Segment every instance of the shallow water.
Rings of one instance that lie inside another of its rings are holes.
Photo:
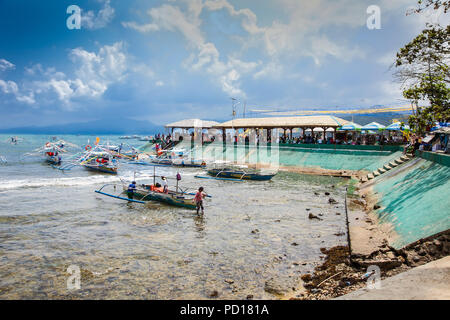
[[[130,180],[135,175],[138,182],[147,181],[153,174],[153,167],[122,165],[118,177],[93,173],[77,168],[67,172],[56,170],[38,158],[20,162],[13,159],[45,143],[46,136],[26,136],[26,141],[15,146],[0,142],[0,153],[8,158],[10,164],[0,167],[0,299],[26,298],[35,299],[69,298],[94,299],[207,299],[213,290],[217,290],[221,299],[245,299],[250,293],[256,299],[273,299],[277,297],[264,291],[264,283],[271,278],[277,279],[289,290],[298,286],[299,276],[321,263],[323,256],[319,249],[346,243],[345,210],[344,206],[345,182],[340,178],[317,177],[281,172],[269,182],[236,182],[196,179],[193,175],[205,173],[197,169],[181,169],[181,185],[196,188],[202,185],[213,198],[206,201],[205,214],[201,217],[191,210],[172,207],[157,203],[132,204],[99,195],[93,192],[106,183],[120,182],[119,178]],[[81,269],[81,290],[67,290],[68,265],[78,265]],[[178,171],[173,168],[157,167],[157,174],[174,177]],[[67,136],[66,141],[81,143],[86,141],[88,137]],[[309,212],[321,217],[322,221],[308,219]],[[331,196],[339,203],[331,205],[327,202]],[[116,137],[109,137],[112,142],[119,142]]]

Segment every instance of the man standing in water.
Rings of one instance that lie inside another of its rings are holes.
[[[207,195],[203,192],[204,188],[202,187],[200,187],[194,198],[194,202],[196,203],[197,214],[199,214],[200,207],[202,216],[204,213],[203,200],[206,196]]]
[[[129,186],[127,192],[128,197],[129,199],[133,199],[134,192],[136,189],[136,183],[137,182],[133,181],[132,182]]]
[[[163,187],[163,191],[164,193],[168,193],[168,183],[166,177],[162,176],[161,179],[162,179]]]

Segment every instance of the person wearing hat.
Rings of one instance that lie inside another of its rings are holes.
[[[166,177],[162,176],[161,179],[162,179],[163,187],[163,191],[164,193],[168,193],[168,183]]]

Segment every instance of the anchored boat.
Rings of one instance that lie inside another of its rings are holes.
[[[143,184],[137,185],[130,191],[128,184],[123,183],[121,186],[123,191],[120,195],[116,195],[103,191],[107,186],[111,186],[111,184],[104,185],[104,186],[95,192],[102,195],[126,201],[140,203],[144,203],[148,201],[155,201],[174,206],[192,209],[197,209],[194,200],[195,193],[186,193],[188,189],[182,190],[178,185],[178,181],[181,180],[181,176],[177,175],[177,181],[176,190],[165,189],[162,185],[156,182],[156,176],[154,173],[153,184]],[[113,188],[117,188],[115,184]]]
[[[209,177],[201,176],[195,176],[196,178],[213,179],[222,180],[241,181],[246,180],[263,181],[267,181],[272,179],[276,174],[276,172],[265,172],[256,169],[252,169],[245,165],[229,164],[220,164],[220,166],[218,167],[211,168],[207,170]]]
[[[191,152],[187,152],[186,150],[177,150],[174,149],[170,150],[166,150],[162,151],[161,155],[155,156],[150,157],[150,162],[154,164],[161,165],[173,166],[178,167],[188,167],[201,168],[206,167],[206,162],[202,160],[197,160],[193,158]]]
[[[86,160],[82,161],[81,164],[83,166],[87,169],[93,171],[103,172],[104,173],[117,174],[118,168],[118,162],[110,153],[106,152],[90,152]]]
[[[23,157],[35,156],[39,156],[44,155],[44,160],[52,165],[60,165],[62,161],[62,154],[68,152],[69,148],[75,149],[79,148],[78,146],[67,142],[62,140],[58,140],[60,141],[48,142],[43,146],[29,153],[24,154]]]

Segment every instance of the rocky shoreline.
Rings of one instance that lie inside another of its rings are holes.
[[[357,232],[350,232],[350,235],[362,235],[361,239],[367,239],[368,245],[357,253],[348,246],[337,246],[329,249],[321,248],[321,252],[326,255],[324,263],[315,268],[312,274],[305,274],[301,276],[303,283],[304,290],[288,298],[296,300],[322,300],[335,298],[367,286],[368,266],[379,266],[382,280],[410,269],[444,257],[450,255],[450,229],[435,235],[415,242],[399,250],[389,245],[390,235],[378,225],[372,212],[376,209],[376,198],[368,190],[363,194],[356,194],[350,195],[347,205],[349,209],[359,210],[359,216],[353,219],[365,220],[363,227],[357,226]],[[359,239],[350,239],[350,247],[353,241]]]

